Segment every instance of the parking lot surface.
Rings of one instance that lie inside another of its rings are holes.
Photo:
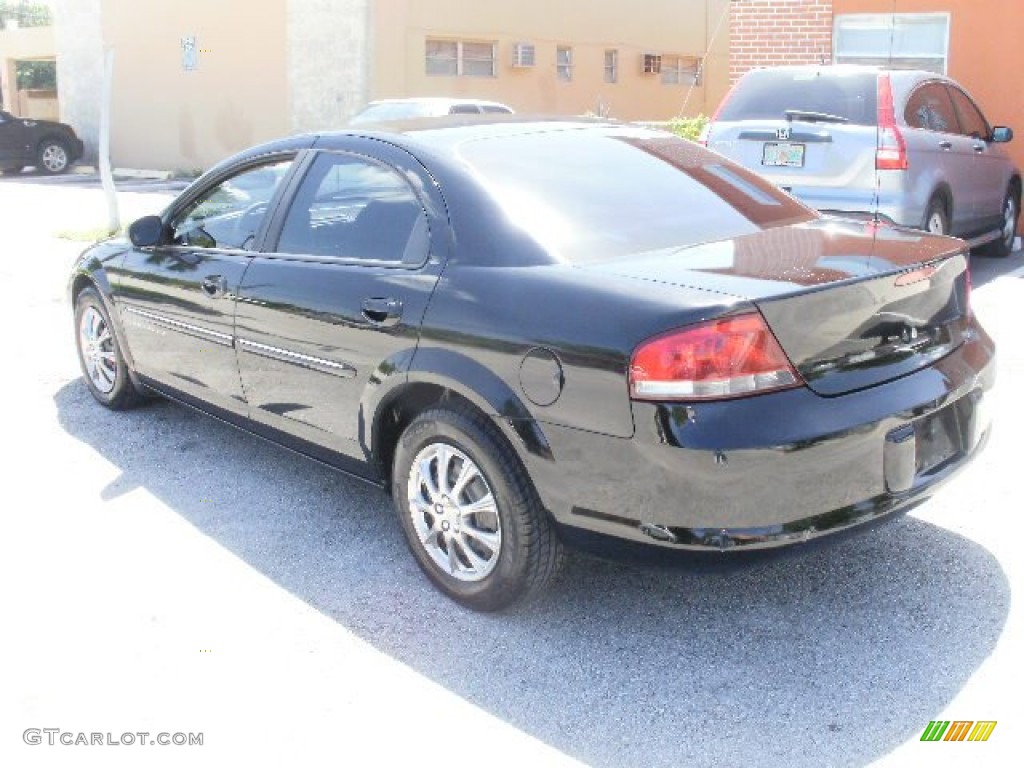
[[[1024,257],[973,260],[975,308],[999,346],[999,381],[994,396],[995,431],[986,453],[938,496],[899,521],[839,545],[723,571],[616,564],[578,555],[543,600],[503,615],[477,615],[459,608],[432,589],[414,566],[385,494],[171,403],[158,402],[128,413],[109,413],[94,403],[79,377],[65,287],[68,266],[84,245],[53,235],[98,227],[105,221],[102,193],[85,180],[54,182],[27,177],[0,180],[0,277],[6,365],[0,380],[5,441],[3,464],[5,524],[0,541],[4,628],[0,661],[0,765],[378,765],[807,766],[1012,765],[1024,750],[1020,697],[1024,640],[1021,451],[1024,417]],[[203,733],[203,745],[26,745],[23,733],[31,728],[80,733]],[[923,743],[918,738],[930,720],[993,720],[999,723],[986,743]],[[120,195],[124,219],[160,210],[174,189],[136,181]]]

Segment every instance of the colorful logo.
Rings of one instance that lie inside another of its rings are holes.
[[[930,721],[920,738],[921,741],[988,741],[998,721]]]

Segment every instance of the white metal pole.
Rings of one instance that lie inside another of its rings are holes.
[[[108,229],[112,234],[120,230],[120,221],[117,197],[112,175],[110,160],[110,132],[112,97],[112,83],[114,60],[114,50],[107,50],[102,87],[99,159],[99,167],[102,185],[107,200],[108,214]]]

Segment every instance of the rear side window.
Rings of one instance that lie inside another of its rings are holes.
[[[877,121],[877,86],[875,73],[848,73],[815,69],[806,71],[780,70],[757,70],[747,73],[737,85],[719,113],[718,119],[722,121],[767,120],[785,119],[787,110],[833,115],[856,125],[875,125]]]
[[[944,85],[937,83],[928,83],[915,90],[908,101],[905,113],[905,121],[909,127],[944,133],[959,133],[959,127],[955,112],[947,90]]]
[[[425,212],[411,187],[393,168],[362,157],[324,152],[319,154],[300,185],[286,217],[276,250],[280,253],[334,257],[339,259],[415,266],[424,262],[429,250],[429,230]]]
[[[766,180],[683,139],[652,132],[624,130],[604,132],[576,131],[547,132],[471,141],[460,147],[463,158],[484,178],[485,187],[508,218],[555,256],[575,264],[598,263],[626,256],[726,239],[815,218],[814,214]]]

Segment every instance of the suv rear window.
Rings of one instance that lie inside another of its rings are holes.
[[[875,125],[877,121],[877,87],[875,74],[862,72],[848,73],[818,69],[803,71],[769,69],[750,71],[740,81],[718,115],[719,121],[733,121],[767,119],[785,119],[786,110],[829,114],[844,118],[854,125]]]

